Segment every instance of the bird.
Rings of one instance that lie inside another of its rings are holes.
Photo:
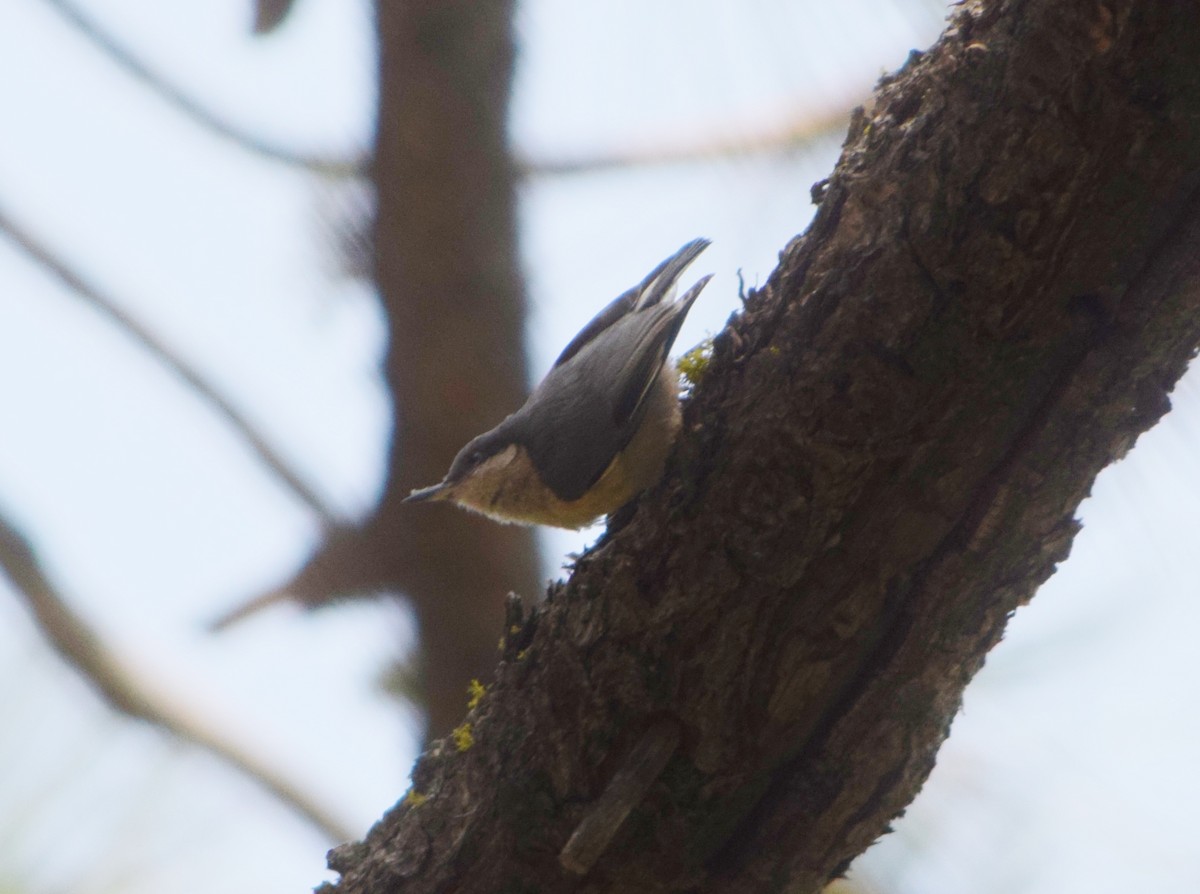
[[[523,405],[494,428],[472,439],[458,452],[441,483],[412,491],[404,503],[446,501],[500,522],[578,529],[617,511],[660,480],[682,424],[678,373],[667,357],[686,316],[712,275],[705,275],[676,299],[676,281],[711,241],[701,238],[690,241],[652,270],[642,281],[613,300],[576,334]]]

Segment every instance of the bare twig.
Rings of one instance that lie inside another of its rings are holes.
[[[587,157],[556,159],[527,159],[520,164],[521,173],[526,176],[582,174],[621,168],[645,167],[700,162],[756,155],[779,154],[794,151],[822,136],[844,129],[849,121],[853,109],[864,102],[868,92],[865,88],[853,101],[834,99],[782,125],[751,132],[740,132],[733,135],[719,134],[686,138],[673,143],[622,150]]]
[[[336,524],[335,515],[314,490],[299,477],[248,418],[210,385],[197,371],[176,355],[161,341],[111,299],[65,263],[19,224],[0,205],[0,233],[6,234],[17,246],[82,299],[115,324],[208,402],[244,439],[263,464],[278,476],[320,519],[327,528]]]
[[[322,541],[301,567],[284,582],[263,591],[245,600],[209,624],[210,632],[219,632],[270,606],[287,601],[311,608],[320,607],[340,597],[348,597],[403,589],[403,581],[393,577],[389,578],[369,559],[393,548],[386,529],[381,529],[372,518],[361,525],[339,525],[326,529]]]
[[[182,710],[180,698],[156,692],[115,654],[92,627],[71,609],[46,576],[31,545],[10,521],[0,514],[0,566],[29,606],[39,627],[58,653],[82,674],[115,710],[153,724],[172,736],[205,749],[244,774],[310,822],[333,841],[347,841],[354,834],[313,797],[274,768],[269,760],[256,756],[197,715]]]
[[[326,176],[335,177],[361,177],[366,175],[368,164],[363,158],[345,159],[301,154],[240,130],[205,107],[178,87],[150,68],[95,20],[67,0],[45,0],[49,5],[123,70],[159,95],[162,99],[212,132],[257,155]]]
[[[296,596],[286,588],[271,588],[239,604],[208,623],[207,628],[210,633],[220,633],[265,609],[276,604],[293,600]]]

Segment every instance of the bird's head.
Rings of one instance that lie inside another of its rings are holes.
[[[450,502],[501,521],[520,521],[513,513],[519,505],[528,501],[532,490],[546,489],[537,475],[528,453],[522,445],[501,430],[494,430],[476,437],[460,450],[442,481],[432,486],[413,491],[404,502],[441,501]]]

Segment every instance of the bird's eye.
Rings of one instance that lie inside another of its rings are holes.
[[[477,466],[484,460],[484,453],[480,450],[473,450],[468,457],[468,461],[471,466]]]

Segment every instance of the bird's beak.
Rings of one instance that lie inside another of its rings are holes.
[[[406,497],[401,501],[405,503],[429,501],[440,499],[448,490],[448,486],[445,481],[428,487],[414,490]]]

